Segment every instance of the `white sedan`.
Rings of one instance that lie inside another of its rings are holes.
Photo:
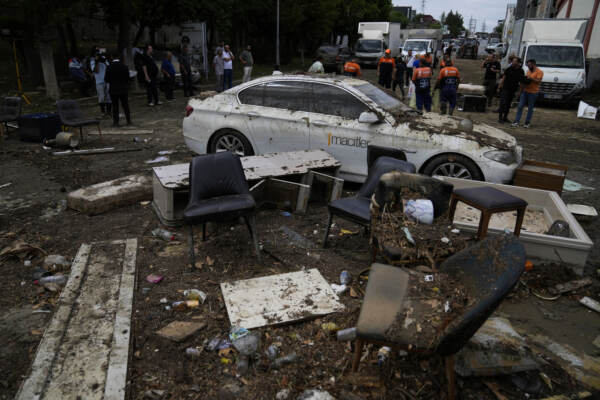
[[[365,81],[352,78],[323,78],[305,75],[274,75],[253,80],[203,100],[195,98],[189,100],[183,124],[183,133],[186,144],[193,152],[200,154],[231,150],[240,155],[249,155],[308,149],[324,149],[341,162],[340,176],[346,180],[362,182],[367,174],[367,149],[373,145],[404,151],[408,161],[414,164],[419,172],[428,175],[439,175],[504,183],[510,181],[521,160],[522,152],[514,137],[496,128],[482,124],[474,124],[473,129],[464,128],[459,118],[430,113],[420,115],[380,89]]]

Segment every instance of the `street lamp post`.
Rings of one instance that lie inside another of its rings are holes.
[[[280,9],[279,4],[280,6],[280,2],[281,1],[277,0],[277,6],[276,27],[276,65],[280,65],[279,38],[279,23]]]

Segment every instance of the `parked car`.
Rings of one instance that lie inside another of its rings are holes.
[[[457,55],[461,58],[467,58],[476,59],[478,53],[479,41],[475,38],[467,38],[461,46]]]
[[[342,75],[344,63],[350,59],[352,55],[351,51],[346,47],[342,47],[334,45],[326,44],[322,44],[317,50],[317,56],[323,57],[323,65],[326,73],[332,71]]]
[[[503,58],[506,52],[506,47],[504,43],[493,43],[495,44],[490,44],[486,46],[485,51],[490,54],[494,53]]]
[[[407,160],[415,165],[419,172],[428,175],[440,175],[496,182],[509,182],[522,158],[522,150],[513,136],[486,124],[475,124],[471,133],[460,129],[461,118],[426,113],[422,116],[369,82],[349,77],[325,78],[302,75],[280,75],[259,78],[203,100],[196,98],[189,100],[183,122],[183,137],[188,148],[198,154],[226,151],[233,151],[241,156],[308,149],[325,149],[341,162],[340,176],[346,180],[360,182],[367,176],[367,148],[370,144],[404,150]]]

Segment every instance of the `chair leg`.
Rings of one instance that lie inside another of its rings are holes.
[[[451,198],[450,205],[449,218],[451,225],[453,222],[455,213],[458,201],[458,198],[453,194],[452,193]]]
[[[448,400],[455,400],[455,383],[454,360],[454,355],[450,355],[445,357],[445,367],[446,377],[448,384]]]
[[[515,236],[519,236],[526,210],[526,207],[522,207],[517,210],[517,218],[514,233]]]
[[[359,338],[357,338],[355,342],[355,349],[353,362],[352,367],[352,372],[356,372],[358,369],[360,361],[362,355],[363,345],[363,341]]]
[[[324,249],[326,246],[333,218],[333,214],[330,212],[328,216],[328,220],[322,246]]]
[[[194,248],[193,225],[189,224],[189,238],[190,258],[192,271],[194,270],[195,266],[195,253]]]
[[[489,224],[490,219],[492,214],[489,211],[485,210],[481,210],[481,214],[479,226],[478,231],[478,239],[481,240],[486,236]]]
[[[262,262],[259,245],[258,244],[257,233],[256,229],[255,216],[251,215],[243,218],[245,220],[251,235],[255,249],[256,254],[259,261],[260,262]]]
[[[204,222],[202,226],[202,241],[206,241],[206,222]]]

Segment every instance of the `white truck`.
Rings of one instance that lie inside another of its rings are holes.
[[[403,56],[407,56],[409,50],[412,51],[413,55],[421,55],[426,53],[435,54],[438,49],[440,48],[443,35],[441,29],[405,29],[400,32],[400,37],[403,43],[401,51]]]
[[[355,46],[354,56],[358,59],[361,65],[377,65],[379,59],[383,56],[386,49],[390,48],[392,57],[398,56],[398,49],[401,44],[400,36],[401,24],[389,22],[359,22],[358,29],[359,38]]]
[[[502,62],[503,67],[508,67],[508,57],[515,54],[523,60],[523,69],[527,71],[526,60],[535,59],[537,66],[545,73],[540,87],[540,99],[551,101],[572,102],[578,101],[586,87],[585,56],[583,42],[587,26],[588,19],[523,19],[515,21],[512,34],[505,57]]]

